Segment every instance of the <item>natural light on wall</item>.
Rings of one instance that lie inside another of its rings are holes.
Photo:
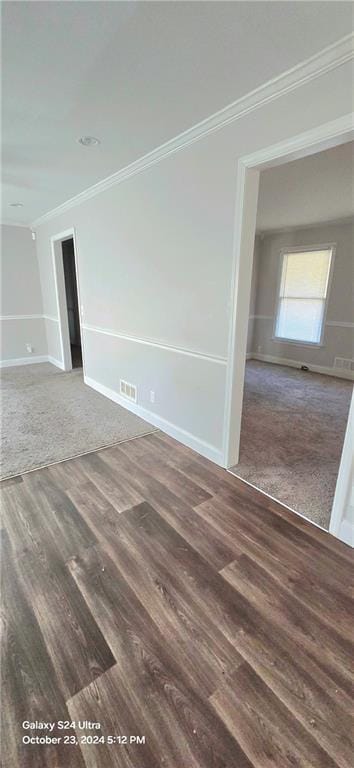
[[[283,253],[282,269],[275,332],[275,338],[317,344],[321,343],[323,325],[332,255],[333,247],[325,249],[317,249],[305,251],[295,251]]]

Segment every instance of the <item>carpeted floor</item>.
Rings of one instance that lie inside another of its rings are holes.
[[[320,525],[328,529],[330,516],[352,392],[352,383],[346,380],[298,370],[293,368],[250,360],[246,366],[245,388],[241,434],[240,463],[232,469],[233,473],[246,480]]]
[[[43,466],[153,431],[152,426],[127,410],[116,404],[84,384],[82,369],[64,373],[50,363],[2,369],[1,373],[1,423],[2,443],[0,475],[1,479]]]

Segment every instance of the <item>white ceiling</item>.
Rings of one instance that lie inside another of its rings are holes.
[[[262,172],[260,176],[260,182],[257,217],[257,232],[263,232],[291,227],[304,226],[354,216],[354,141]]]
[[[26,2],[3,2],[3,218],[27,223],[114,172],[280,73],[302,61],[350,32],[352,24],[352,4],[348,2],[82,2]],[[101,146],[90,149],[79,146],[76,138],[87,134],[100,137]],[[10,202],[24,202],[23,209],[10,208]]]

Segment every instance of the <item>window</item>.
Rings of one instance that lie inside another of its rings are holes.
[[[321,341],[333,247],[301,251],[289,251],[282,254],[282,269],[275,329],[275,338],[320,345]]]

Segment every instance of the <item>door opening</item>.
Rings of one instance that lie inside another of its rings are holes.
[[[57,304],[58,322],[58,337],[53,337],[51,356],[58,361],[59,367],[68,372],[74,367],[84,369],[85,361],[83,334],[81,330],[83,309],[80,297],[80,281],[77,263],[77,249],[75,232],[73,228],[51,237],[51,245],[54,281]]]
[[[240,462],[240,440],[247,341],[249,333],[249,311],[251,292],[253,258],[255,239],[259,179],[261,171],[273,167],[342,145],[353,140],[352,119],[351,115],[346,115],[339,119],[294,137],[284,142],[239,159],[238,168],[235,223],[234,270],[232,301],[233,312],[232,319],[232,331],[230,335],[227,374],[224,437],[224,466],[230,469]],[[330,515],[329,531],[341,539],[346,540],[340,529],[349,513],[348,499],[351,480],[352,449],[345,439],[343,448],[335,492],[335,502]],[[262,308],[262,313],[257,315],[257,320],[265,321],[269,319]],[[332,321],[327,323],[332,327],[338,325]],[[262,340],[255,346],[258,354],[258,346],[262,346]],[[350,323],[339,323],[340,326],[347,327]],[[278,353],[271,361],[278,362]],[[305,371],[309,366],[302,366]],[[292,251],[295,243],[291,243]]]
[[[74,243],[73,238],[62,241],[62,250],[65,288],[70,344],[72,364],[72,368],[82,368],[82,354],[81,345],[80,322],[77,283],[75,260]]]

